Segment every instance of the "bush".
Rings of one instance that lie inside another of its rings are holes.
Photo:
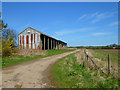
[[[120,49],[120,46],[119,46],[114,49]]]
[[[14,42],[12,37],[8,37],[10,38],[8,40],[4,39],[2,41],[2,56],[8,56],[12,54],[12,51],[14,51]]]
[[[9,56],[11,53],[11,51],[7,42],[5,41],[3,42],[2,43],[2,56]]]

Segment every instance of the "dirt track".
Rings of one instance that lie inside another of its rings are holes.
[[[74,51],[65,53],[57,55],[44,58],[42,58],[40,59],[27,62],[14,66],[6,68],[2,71],[2,87],[5,88],[48,88],[53,86],[50,86],[48,79],[48,72],[50,65],[57,61],[58,60],[68,55],[76,52],[80,50],[76,50]]]

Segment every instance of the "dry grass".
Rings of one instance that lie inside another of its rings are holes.
[[[83,60],[85,59],[84,50],[85,49],[81,49],[80,52],[76,53],[75,56],[77,60],[77,61],[79,64],[83,64]]]
[[[20,55],[26,57],[26,56],[30,56],[43,55],[43,56],[46,55],[46,51],[44,50],[36,50],[24,49],[20,49],[22,50],[17,50],[17,52],[11,54],[16,55]]]

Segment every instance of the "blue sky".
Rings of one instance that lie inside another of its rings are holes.
[[[18,34],[28,27],[31,27],[42,32],[51,36],[57,39],[63,40],[64,41],[68,43],[68,46],[80,46],[99,45],[107,45],[115,43],[117,44],[118,42],[118,3],[116,2],[103,2],[99,3],[91,2],[81,2],[77,3],[71,2],[62,2],[58,3],[50,2],[42,3],[44,2],[21,2],[17,3],[9,2],[3,2],[2,5],[2,18],[5,23],[8,23],[8,27],[17,31]]]

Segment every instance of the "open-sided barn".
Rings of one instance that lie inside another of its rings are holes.
[[[34,29],[30,27],[29,27],[23,31],[19,34],[18,35],[18,44],[20,49],[31,49],[42,50],[57,49],[62,49],[67,47],[67,43],[64,42],[56,39],[41,32]]]

